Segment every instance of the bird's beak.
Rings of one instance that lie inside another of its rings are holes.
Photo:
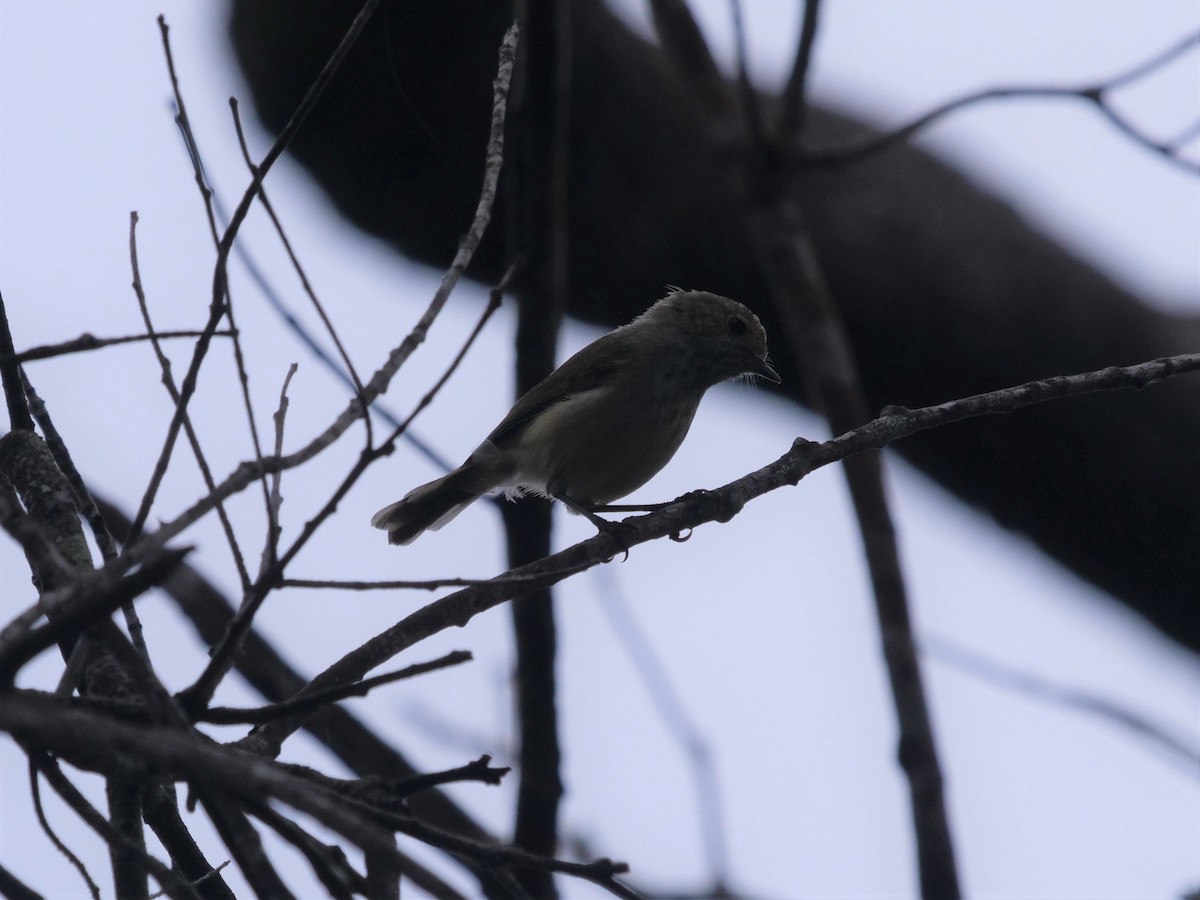
[[[755,360],[753,365],[752,372],[767,380],[777,384],[781,383],[780,377],[771,365],[765,360]]]

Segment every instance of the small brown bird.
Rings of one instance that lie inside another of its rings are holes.
[[[387,530],[390,544],[409,544],[427,529],[439,529],[482,495],[498,489],[513,497],[528,492],[557,499],[598,522],[592,511],[638,489],[669,462],[686,436],[701,398],[710,386],[741,375],[756,375],[778,383],[779,377],[768,363],[766,337],[758,318],[741,303],[708,292],[674,289],[637,318],[583,348],[518,400],[505,418],[461,466],[446,475],[410,491],[403,499],[380,510],[372,519],[372,526]]]

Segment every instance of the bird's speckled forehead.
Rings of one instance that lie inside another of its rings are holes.
[[[689,313],[693,316],[711,317],[715,320],[721,320],[732,314],[742,315],[750,321],[760,324],[756,315],[741,302],[708,292],[673,288],[668,295],[654,304],[644,315],[660,315]]]

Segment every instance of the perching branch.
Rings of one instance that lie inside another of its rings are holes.
[[[615,523],[620,534],[602,533],[529,565],[523,566],[482,585],[465,588],[423,607],[342,658],[314,679],[298,696],[358,680],[369,671],[422,640],[452,627],[464,627],[473,617],[527,591],[556,583],[575,573],[602,564],[624,549],[699,527],[707,522],[728,522],[754,498],[786,486],[793,486],[816,469],[869,450],[878,450],[916,433],[973,417],[1009,413],[1041,402],[1102,391],[1140,389],[1186,373],[1200,371],[1200,353],[1160,359],[1128,367],[1112,367],[1072,376],[1058,376],[914,410],[891,407],[873,421],[820,444],[799,438],[781,458],[720,488],[689,493],[657,512]],[[243,741],[246,747],[271,758],[277,755],[284,740],[305,722],[305,717],[294,717],[267,724]],[[512,575],[522,579],[513,584]]]

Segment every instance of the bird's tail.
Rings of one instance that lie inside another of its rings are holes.
[[[427,530],[437,530],[450,521],[475,500],[495,487],[481,466],[470,461],[447,475],[412,490],[402,499],[379,510],[370,521],[373,526],[387,531],[389,544],[408,545]]]

